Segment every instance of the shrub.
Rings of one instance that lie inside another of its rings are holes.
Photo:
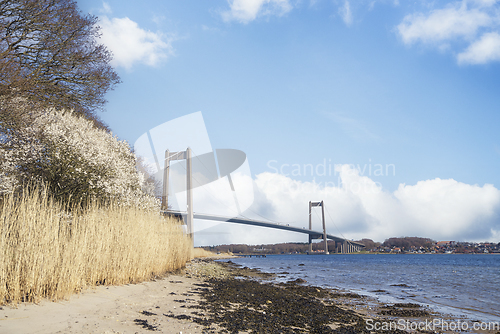
[[[144,208],[155,209],[159,207],[148,177],[136,169],[136,159],[127,142],[121,141],[111,133],[95,127],[92,121],[86,119],[71,111],[50,110],[47,114],[41,114],[29,125],[11,137],[5,138],[0,149],[2,155],[0,185],[0,191],[4,193],[21,189],[22,184],[38,181],[48,184],[52,197],[67,202],[84,204],[92,198],[115,201],[116,203],[137,206]]]

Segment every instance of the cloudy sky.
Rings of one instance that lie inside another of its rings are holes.
[[[329,233],[356,239],[364,237],[380,241],[392,236],[419,236],[442,240],[481,240],[500,241],[500,27],[500,2],[494,0],[433,1],[427,0],[309,0],[117,1],[77,0],[81,10],[99,16],[103,41],[114,54],[114,64],[123,81],[108,97],[107,111],[101,115],[119,137],[133,143],[146,132],[166,122],[201,111],[212,149],[231,148],[246,152],[251,185],[244,196],[253,203],[243,214],[248,217],[263,217],[301,227],[307,226],[308,200],[324,200],[328,209],[327,220]],[[307,240],[304,235],[226,224],[214,226],[198,221],[196,244],[243,243],[255,244]],[[207,208],[212,201],[197,191],[194,208]],[[314,215],[316,227],[320,227],[318,217]],[[220,193],[214,185],[212,196]]]

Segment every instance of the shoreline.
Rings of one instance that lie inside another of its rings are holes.
[[[326,256],[333,256],[370,255],[472,255],[500,255],[500,252],[478,253],[426,253],[394,252],[371,252],[359,251],[361,252],[345,253],[339,253],[331,252]],[[291,255],[324,256],[324,252],[314,252],[310,254],[306,253],[235,253],[234,256],[237,257],[252,257],[280,255]]]
[[[3,306],[0,310],[0,333],[210,333],[230,332],[259,333],[365,333],[373,332],[390,333],[407,333],[399,328],[377,331],[367,330],[377,324],[397,323],[404,320],[407,324],[420,323],[438,318],[448,321],[460,321],[433,312],[429,309],[411,303],[383,304],[372,298],[339,289],[327,289],[305,285],[305,281],[298,279],[280,283],[272,282],[275,275],[236,265],[230,261],[226,262],[215,261],[221,257],[195,259],[183,269],[153,281],[121,286],[101,286],[87,290],[64,301],[52,302],[45,300],[38,304],[21,303],[17,307]],[[498,334],[499,330],[487,331],[468,331],[476,333]],[[415,332],[428,333],[435,331],[421,330]],[[449,333],[457,331],[436,331]]]

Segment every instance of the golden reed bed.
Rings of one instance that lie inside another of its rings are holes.
[[[192,245],[190,239],[183,233],[178,221],[171,218],[165,218],[156,213],[129,207],[122,207],[111,204],[105,206],[96,202],[87,206],[85,210],[73,209],[70,216],[59,203],[54,202],[44,191],[33,191],[20,197],[6,196],[0,204],[0,304],[15,303],[26,301],[38,302],[42,297],[54,300],[64,298],[87,287],[102,284],[122,284],[138,282],[149,279],[157,275],[183,267],[192,257]]]

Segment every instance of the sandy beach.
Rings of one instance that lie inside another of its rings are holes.
[[[72,296],[69,300],[56,302],[44,301],[38,305],[32,304],[21,304],[16,308],[5,306],[0,310],[0,333],[130,333],[151,333],[146,324],[153,326],[165,333],[203,333],[199,325],[183,320],[165,317],[163,313],[173,312],[182,314],[185,309],[180,309],[178,304],[174,300],[188,298],[184,296],[201,280],[197,278],[189,278],[184,275],[169,275],[162,279],[152,282],[121,286],[100,286],[93,289],[89,289],[78,295]],[[189,302],[195,302],[200,298],[195,295],[190,297]],[[148,311],[156,315],[146,315]]]
[[[0,308],[0,333],[4,334],[21,333],[133,333],[149,333],[153,330],[165,333],[204,333],[202,326],[191,321],[164,316],[163,314],[183,315],[187,313],[188,309],[180,306],[199,303],[200,295],[192,293],[203,281],[208,276],[225,276],[212,262],[208,260],[199,262],[194,261],[185,268],[177,273],[169,274],[162,278],[152,281],[121,286],[100,286],[86,290],[79,294],[72,296],[69,300],[53,302],[45,300],[38,304],[22,303],[16,307],[4,306]]]
[[[0,333],[185,333],[368,333],[372,332],[391,333],[407,333],[397,328],[386,330],[367,330],[367,318],[383,324],[402,319],[421,322],[439,316],[414,304],[383,305],[365,297],[339,290],[329,290],[305,285],[299,280],[278,284],[270,282],[272,275],[226,263],[221,264],[209,259],[197,259],[188,264],[185,269],[150,282],[120,286],[101,286],[87,290],[64,301],[53,302],[45,300],[38,305],[23,303],[15,307],[3,306],[0,311]],[[468,331],[486,333],[498,333],[498,331]],[[419,330],[412,332],[429,333],[434,331]]]

